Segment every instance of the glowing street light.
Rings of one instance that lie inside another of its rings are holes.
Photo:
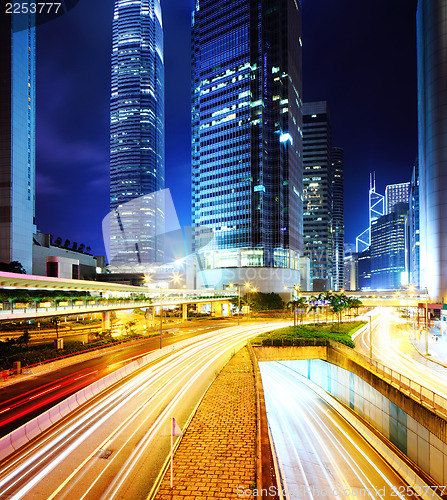
[[[237,287],[238,289],[238,327],[240,324],[240,301],[241,303],[240,290],[242,285],[238,284],[230,283],[229,286],[229,288]]]

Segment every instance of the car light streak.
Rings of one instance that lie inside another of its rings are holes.
[[[156,361],[153,365],[112,387],[86,404],[72,415],[25,448],[5,464],[0,474],[0,494],[16,499],[23,498],[39,485],[39,495],[43,498],[41,491],[42,479],[47,478],[45,483],[49,488],[52,471],[56,472],[69,457],[73,460],[71,455],[84,447],[86,451],[75,467],[70,465],[70,470],[62,484],[56,483],[50,493],[45,494],[45,498],[54,498],[65,488],[72,488],[75,482],[84,489],[83,499],[99,480],[113,461],[119,457],[124,464],[116,478],[110,485],[111,497],[107,491],[106,497],[111,498],[132,475],[132,471],[174,407],[203,374],[221,356],[247,339],[269,329],[283,327],[284,322],[267,325],[225,329]],[[124,442],[110,460],[103,463],[104,469],[95,474],[93,478],[86,475],[95,453],[122,433]],[[129,409],[112,430],[100,432],[113,416],[123,412]],[[129,443],[144,431],[143,438],[135,444],[135,448],[127,460],[122,452]],[[148,429],[144,414],[151,411],[153,422]]]
[[[75,378],[73,379],[76,381],[78,380],[94,374],[98,372],[100,370],[96,370],[94,371],[89,373]]]
[[[115,459],[133,437],[145,424],[143,420],[124,443],[119,450],[117,450],[112,458],[107,464],[103,471],[99,474],[85,493],[79,500],[83,500],[100,479],[108,467],[110,467]],[[102,442],[84,461],[55,491],[47,500],[52,500],[60,492],[95,454],[100,449],[105,445]],[[128,418],[125,423],[132,420],[136,420],[135,417],[139,414],[154,400],[156,396],[165,389],[161,388],[148,400],[144,404],[144,405],[136,410],[133,415]],[[191,374],[195,371],[193,366],[189,371],[184,373],[181,379],[177,380],[175,384],[179,387],[184,387],[184,381],[188,379],[191,383]],[[184,362],[191,358],[191,352],[180,354],[178,362]],[[109,435],[105,442],[110,441],[124,426],[124,422],[116,431]],[[168,366],[169,370],[165,370],[168,371],[173,372],[176,367]],[[165,386],[174,380],[174,376],[166,382]],[[208,354],[202,353],[200,358],[205,358]],[[216,346],[216,342],[214,340],[212,345]],[[145,390],[140,390],[141,395]],[[209,349],[210,345],[208,342],[207,346]],[[111,498],[108,494],[106,498]],[[170,365],[173,364],[171,359]],[[196,376],[195,380],[200,376]]]
[[[29,400],[31,400],[41,396],[61,386],[59,385],[58,385],[51,388],[38,394],[29,398]]]
[[[403,352],[391,333],[391,312],[383,308],[379,310],[380,314],[375,322],[373,338],[373,350],[374,358],[384,365],[389,367],[411,380],[421,384],[432,391],[447,399],[447,394],[445,391],[447,380],[447,369],[422,358],[419,361],[411,357],[411,354]],[[364,352],[369,352],[369,329],[360,336],[361,347]]]
[[[322,489],[329,488],[333,491],[352,491],[360,488],[374,499],[377,495],[378,484],[373,482],[379,480],[389,487],[389,491],[396,497],[405,498],[396,488],[396,476],[393,470],[381,460],[374,459],[371,454],[372,449],[363,438],[354,431],[348,432],[345,427],[344,421],[331,407],[328,412],[328,407],[314,392],[310,392],[313,384],[288,366],[278,362],[262,362],[260,366],[266,399],[268,420],[274,438],[276,451],[280,448],[275,444],[280,438],[281,432],[286,434],[289,448],[298,459],[299,469],[301,476],[298,480],[285,476],[290,490],[302,484],[299,497],[303,498],[303,491],[313,500],[313,488]],[[317,485],[311,460],[316,460],[327,482],[328,486],[319,481]],[[308,462],[303,464],[303,460],[310,450],[311,454]],[[282,463],[288,458],[279,453]],[[300,445],[303,452],[303,458],[298,454]],[[326,463],[330,468],[330,472],[326,472]],[[283,468],[291,474],[291,468]],[[285,455],[284,448],[280,447]]]
[[[195,383],[198,378],[202,375],[206,368],[210,366],[221,356],[221,352],[219,352],[211,359],[189,380],[187,384],[183,386],[179,393],[174,397],[152,426],[150,430],[140,442],[135,450],[134,450],[124,466],[120,471],[120,473],[106,491],[103,498],[111,499],[115,497],[121,487],[129,474],[129,472],[136,464],[141,457],[143,452],[155,435],[159,432],[161,427],[170,414],[172,409],[191,385]],[[231,344],[228,348],[236,347],[241,341],[239,338],[239,340]]]
[[[52,392],[55,388],[68,387],[68,390],[60,391],[58,395],[54,395],[50,398],[43,400],[39,405],[28,407],[19,413],[13,413],[10,418],[0,420],[0,427],[6,425],[35,411],[40,408],[49,404],[65,396],[70,393],[73,393],[92,382],[86,381],[83,386],[76,385],[72,387],[72,383],[88,375],[77,377],[74,376],[92,369],[89,367],[71,374],[28,391],[0,403],[0,408],[6,404],[8,408],[0,410],[0,414],[8,411],[12,412],[22,406],[25,406],[30,400],[37,399],[38,395],[32,396],[30,395],[47,387],[51,390],[40,392],[40,396]],[[149,349],[145,348],[124,358],[119,362],[111,366],[121,366],[131,361],[155,350],[154,348]],[[97,364],[95,372],[102,372],[101,377],[109,373],[110,368],[107,362]]]

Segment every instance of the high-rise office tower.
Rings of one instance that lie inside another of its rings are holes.
[[[109,264],[126,267],[163,261],[163,241],[158,236],[163,233],[164,211],[157,192],[163,189],[165,181],[164,165],[164,74],[162,18],[160,0],[115,0],[113,27],[113,39],[111,85],[110,166],[110,207],[111,211]]]
[[[384,215],[373,222],[371,226],[371,244],[370,248],[371,256],[371,285],[372,289],[392,290],[399,289],[407,283],[406,260],[406,225],[408,214],[408,203],[395,203],[392,213]]]
[[[8,263],[12,261],[19,261],[28,273],[32,273],[32,253],[33,235],[36,231],[35,222],[35,57],[35,37],[34,18],[32,14],[6,14],[4,10],[0,14],[0,193],[0,261]]]
[[[418,288],[420,287],[420,274],[419,270],[420,266],[420,238],[419,195],[419,176],[418,161],[416,160],[412,175],[410,186],[409,207],[409,223],[408,221],[409,230],[409,283]]]
[[[344,283],[344,210],[343,171],[343,149],[339,147],[332,147],[332,180],[333,202],[333,256],[333,284],[334,290],[340,290],[345,288]]]
[[[331,131],[330,116],[326,101],[303,103],[303,192],[304,204],[303,215],[304,255],[311,259],[312,267],[313,290],[318,291],[332,289],[333,282],[333,187]]]
[[[421,287],[428,287],[429,298],[440,299],[447,296],[447,212],[446,208],[447,190],[447,28],[445,17],[447,10],[447,0],[419,0],[417,11],[418,82],[418,152],[420,179],[420,268]]]
[[[249,281],[262,291],[283,291],[285,286],[299,284],[299,255],[302,251],[302,237],[301,88],[301,5],[295,0],[199,0],[193,13],[192,40],[192,214],[195,248],[198,258],[197,285],[220,287],[231,282],[242,284]]]
[[[360,253],[369,248],[371,244],[371,227],[373,222],[385,214],[385,197],[376,191],[375,172],[370,174],[369,204],[369,227],[356,237],[356,252]]]
[[[389,214],[393,212],[394,206],[398,203],[409,203],[410,185],[409,181],[404,183],[401,183],[389,185],[386,186],[385,191],[385,214]]]

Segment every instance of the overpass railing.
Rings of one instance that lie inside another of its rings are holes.
[[[425,407],[444,419],[447,419],[447,399],[439,394],[395,370],[389,367],[354,350],[348,347],[331,340],[329,340],[330,347],[334,350],[342,353],[347,357],[358,364],[366,368],[404,393]]]
[[[195,295],[190,293],[180,294],[169,293],[168,291],[161,296],[147,297],[143,297],[139,299],[100,299],[64,301],[45,300],[39,302],[31,301],[27,302],[11,301],[0,302],[0,318],[2,314],[4,315],[34,313],[58,312],[62,313],[71,312],[75,313],[81,310],[102,310],[128,308],[153,307],[158,306],[162,304],[166,306],[195,302],[199,303],[209,301],[229,300],[234,298],[234,293],[227,293],[223,292],[208,294],[203,293]]]

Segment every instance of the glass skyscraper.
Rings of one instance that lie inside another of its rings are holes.
[[[301,15],[301,5],[294,0],[197,0],[192,23],[192,217],[194,232],[194,244],[198,259],[197,285],[220,287],[231,282],[249,281],[263,291],[283,291],[284,287],[299,284],[299,255],[302,251],[302,148]]]
[[[304,170],[303,183],[304,209],[304,254],[312,261],[312,278],[314,291],[329,290],[333,288],[333,186],[332,157],[331,127],[329,110],[326,101],[303,103],[303,166]]]
[[[3,10],[0,14],[0,69],[1,73],[0,84],[0,261],[4,262],[19,261],[28,273],[32,273],[32,253],[33,235],[36,231],[35,222],[35,70],[35,60],[36,52],[34,18],[33,14],[6,14]]]
[[[164,188],[165,179],[164,164],[164,80],[163,36],[160,0],[115,0],[113,32],[110,145],[110,241],[109,264],[128,267],[137,266],[163,261],[162,239],[164,216],[162,197],[156,193]]]
[[[340,290],[344,288],[344,187],[343,183],[344,177],[343,154],[343,149],[339,147],[332,147],[332,180],[333,202],[333,285],[335,290]]]
[[[420,286],[427,287],[430,299],[441,299],[447,297],[447,152],[447,27],[446,19],[447,0],[419,0],[417,11],[418,83],[418,158],[420,181],[419,190],[420,212]]]
[[[408,182],[396,184],[387,185],[385,189],[385,214],[389,214],[393,212],[394,206],[398,203],[404,203],[408,204],[409,200],[410,192],[410,183]]]
[[[409,262],[409,283],[419,288],[420,286],[420,232],[419,187],[419,174],[418,161],[416,160],[412,175],[410,186],[409,205]]]
[[[402,276],[406,274],[407,269],[406,264],[406,222],[408,215],[408,202],[406,203],[396,203],[391,213],[384,215],[373,222],[371,226],[371,288],[375,290],[399,290],[405,282],[402,281]]]

